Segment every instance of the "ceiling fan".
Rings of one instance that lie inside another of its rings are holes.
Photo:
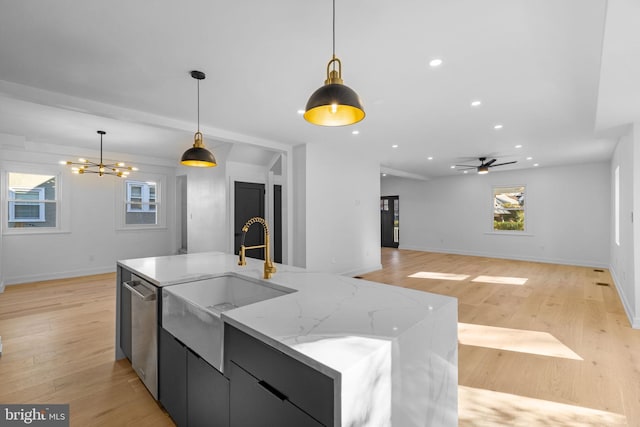
[[[511,164],[517,163],[517,161],[513,161],[496,164],[497,159],[492,159],[486,162],[487,158],[485,157],[479,157],[478,160],[482,163],[478,166],[468,165],[455,165],[456,167],[460,167],[465,169],[458,169],[461,170],[466,170],[477,169],[478,174],[487,174],[490,168]]]

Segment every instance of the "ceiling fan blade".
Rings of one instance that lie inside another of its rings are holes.
[[[509,162],[506,162],[498,164],[494,164],[489,167],[493,167],[505,165],[517,163],[517,161],[513,161]]]
[[[478,166],[470,165],[455,165],[455,167],[464,167],[471,168],[475,168]]]
[[[491,160],[486,163],[484,163],[485,166],[489,166],[489,167],[494,163],[495,163],[497,159],[495,159],[495,158]]]
[[[477,167],[475,166],[459,165],[455,165],[458,166],[467,166],[462,168],[463,169],[457,169],[461,171],[468,170],[477,169]]]

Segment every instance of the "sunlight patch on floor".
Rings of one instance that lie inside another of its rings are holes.
[[[541,426],[558,427],[599,427],[604,426],[611,427],[628,426],[625,415],[588,408],[488,390],[469,387],[460,385],[458,388],[459,392],[459,422],[461,426],[488,427],[500,426],[521,427]]]
[[[422,278],[440,280],[447,280],[460,281],[465,280],[471,276],[467,275],[433,272],[418,272],[408,276],[408,277],[413,278]]]
[[[458,337],[460,344],[504,350],[525,353],[578,360],[583,360],[579,355],[574,352],[555,337],[549,333],[536,331],[513,329],[463,323],[458,323]]]
[[[479,282],[500,284],[523,285],[527,282],[528,278],[509,277],[501,276],[479,276],[471,280],[474,282]]]

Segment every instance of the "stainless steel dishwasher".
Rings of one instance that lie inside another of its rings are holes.
[[[133,368],[155,399],[158,399],[157,362],[157,302],[158,288],[133,274],[131,280],[122,283],[131,293],[131,362]]]

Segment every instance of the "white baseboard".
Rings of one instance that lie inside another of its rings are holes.
[[[378,264],[376,265],[362,268],[345,272],[340,273],[340,275],[352,277],[357,276],[375,271],[381,270],[382,268],[382,264]]]
[[[628,319],[633,329],[640,329],[640,317],[634,315],[634,311],[626,295],[622,286],[620,286],[620,282],[614,269],[611,266],[608,268],[614,283],[615,287],[620,298],[624,309]]]
[[[8,286],[20,284],[59,279],[100,274],[116,272],[116,265],[92,268],[90,269],[74,270],[61,272],[36,274],[13,277],[6,278],[4,282]]]
[[[405,246],[401,245],[400,249],[414,250],[418,251],[451,254],[473,256],[524,261],[566,265],[603,268],[609,268],[608,264],[603,262],[582,260],[537,257],[525,256],[515,256],[511,254],[487,253],[489,252],[463,250],[436,248]]]

